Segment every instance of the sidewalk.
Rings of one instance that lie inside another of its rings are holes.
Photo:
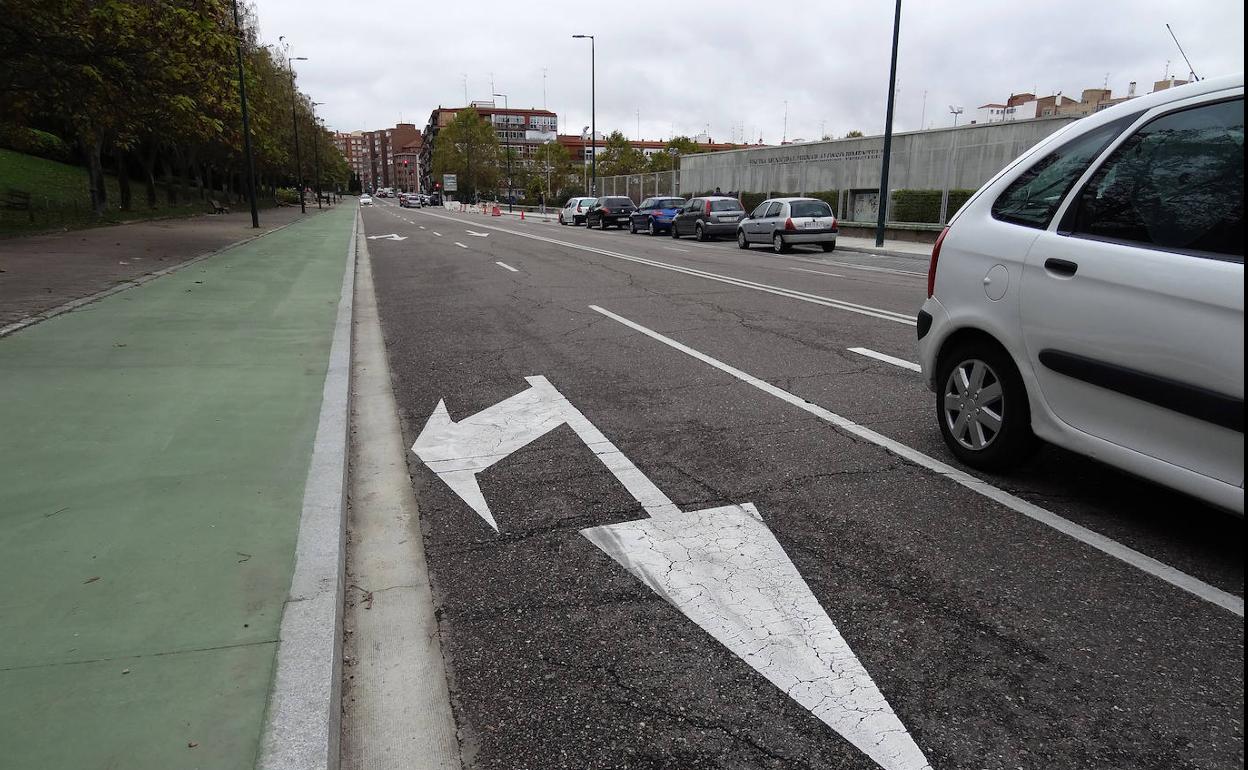
[[[250,212],[236,210],[229,214],[141,222],[57,233],[0,239],[0,328],[74,300],[147,275],[306,218],[293,206],[261,210],[259,230],[251,228]],[[317,213],[314,206],[307,216]]]
[[[0,739],[6,768],[252,768],[256,762],[273,675],[279,625],[291,584],[296,541],[355,210],[347,204],[191,266],[0,339],[0,628]],[[183,253],[205,246],[189,234]],[[94,231],[67,234],[72,239],[97,235]]]

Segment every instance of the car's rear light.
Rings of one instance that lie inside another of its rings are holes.
[[[792,231],[796,230],[796,228],[791,217],[786,219],[784,227],[785,231]]]
[[[711,212],[711,202],[706,200],[705,204],[704,213],[708,216]]]
[[[605,206],[601,208],[601,213],[608,214],[610,213],[610,209]]]
[[[831,226],[833,228],[837,228],[838,226],[838,222],[835,216],[832,217]]]
[[[945,227],[941,232],[934,245],[930,259],[927,280],[927,297],[930,298],[934,295],[934,286],[939,258],[944,239],[949,231],[949,227]]]

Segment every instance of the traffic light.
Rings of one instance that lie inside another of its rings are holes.
[[[440,190],[442,186],[442,182],[435,182],[435,190]]]

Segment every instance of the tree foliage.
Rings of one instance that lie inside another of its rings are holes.
[[[639,150],[633,147],[624,135],[618,131],[614,131],[607,137],[604,148],[597,153],[597,172],[599,176],[608,176],[640,173],[646,171],[648,164],[645,155]]]
[[[488,192],[496,190],[500,181],[499,165],[503,161],[494,127],[474,109],[468,108],[458,112],[448,125],[437,134],[431,160],[431,173],[436,179],[447,173],[457,174],[458,195],[472,199],[480,192]],[[513,172],[516,165],[513,161]]]
[[[87,167],[93,205],[99,215],[111,204],[105,199],[104,170],[110,162],[119,180],[122,208],[129,208],[129,181],[137,169],[146,187],[148,204],[155,205],[157,177],[161,170],[171,202],[195,186],[201,195],[241,191],[245,169],[237,68],[238,44],[243,48],[257,174],[271,189],[303,179],[311,183],[319,164],[322,187],[346,186],[350,171],[328,132],[316,122],[309,97],[294,90],[284,59],[257,43],[253,11],[244,7],[242,30],[236,29],[230,0],[5,0],[0,25],[0,122],[14,129],[43,129],[73,142]],[[292,148],[296,124],[305,150],[297,169]]]

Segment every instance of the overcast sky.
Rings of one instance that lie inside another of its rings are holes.
[[[646,1],[614,3],[475,0],[375,2],[331,0],[255,0],[263,41],[272,43],[285,34],[295,55],[310,58],[297,64],[300,88],[319,102],[328,126],[341,130],[385,128],[401,120],[423,127],[432,109],[506,93],[512,107],[546,107],[559,115],[559,133],[578,133],[590,123],[590,45],[571,34],[597,35],[597,130],[651,139],[708,131],[716,141],[781,141],[787,101],[787,137],[811,139],[856,129],[872,134],[883,132],[893,3],[816,0],[790,3],[724,0],[696,3],[686,15],[680,3]],[[1242,72],[1244,63],[1244,8],[1239,0],[1048,0],[1027,3],[996,0],[904,0],[902,12],[895,131],[950,124],[949,105],[973,108],[1020,91],[1078,96],[1082,89],[1108,84],[1118,96],[1133,79],[1144,94],[1167,72],[1184,78],[1189,71],[1164,26],[1169,21],[1201,78]]]

